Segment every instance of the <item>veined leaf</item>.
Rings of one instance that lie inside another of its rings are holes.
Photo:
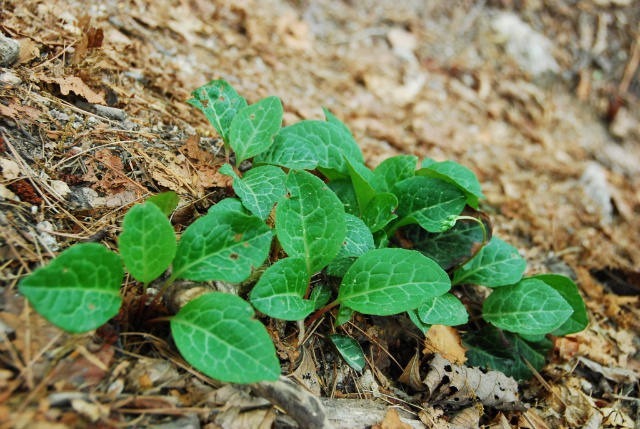
[[[478,198],[486,199],[482,192],[479,182],[475,174],[467,168],[453,161],[449,161],[437,162],[432,159],[425,159],[422,163],[422,168],[416,172],[416,176],[431,177],[443,180],[456,186],[464,192],[467,198],[467,204],[477,210],[478,208]]]
[[[570,278],[555,274],[543,274],[530,277],[532,279],[541,280],[558,292],[567,302],[572,307],[573,311],[567,322],[551,333],[556,336],[563,336],[579,332],[585,329],[588,324],[588,318],[584,301],[580,294],[576,285]]]
[[[187,303],[171,320],[171,329],[175,343],[184,358],[195,368],[208,376],[221,381],[239,383],[243,384],[276,379],[280,376],[280,365],[275,353],[275,347],[264,326],[252,318],[256,315],[248,303],[234,295],[217,292],[213,292],[201,296]]]
[[[230,144],[236,154],[236,163],[239,167],[242,161],[252,157],[261,153],[270,147],[273,142],[273,138],[277,133],[282,123],[283,110],[282,105],[278,97],[272,96],[261,100],[254,104],[246,107],[236,114],[231,123],[229,133]]]
[[[326,335],[329,337],[341,355],[349,365],[357,371],[361,371],[364,367],[365,363],[364,354],[358,342],[353,338],[343,335],[335,334]]]
[[[417,223],[429,232],[440,232],[442,228],[442,222],[452,215],[459,215],[465,206],[466,198],[462,191],[456,187],[439,179],[423,177],[412,177],[396,184],[392,190],[398,199],[398,206],[397,211],[398,219],[393,226],[394,229],[407,224]]]
[[[67,249],[50,262],[48,266],[37,269],[29,276],[20,281],[19,290],[30,302],[38,313],[55,325],[69,332],[77,333],[89,331],[98,328],[118,313],[122,303],[120,291],[124,274],[120,257],[98,243],[82,243]]]
[[[322,283],[316,285],[313,290],[309,299],[313,304],[313,311],[318,310],[325,306],[329,301],[331,297],[331,288],[326,284]]]
[[[383,160],[373,171],[373,180],[371,184],[377,192],[390,192],[396,184],[415,175],[418,158],[412,155],[398,155]]]
[[[398,248],[372,250],[359,257],[344,276],[336,302],[341,303],[364,314],[385,315],[395,314],[421,306],[427,299],[444,294],[450,289],[451,285],[447,274],[434,262],[417,252]]]
[[[303,299],[309,283],[310,276],[307,271],[306,259],[289,257],[278,261],[264,272],[250,294],[250,300],[253,306],[266,315],[279,319],[293,321],[304,319],[314,310],[314,301]]]
[[[459,299],[450,293],[445,294],[429,299],[417,309],[420,319],[423,323],[432,325],[437,324],[441,325],[454,326],[465,324],[468,320],[468,314],[466,309]]]
[[[357,258],[368,251],[375,248],[372,234],[362,220],[354,216],[346,214],[346,220],[347,232],[345,241],[335,258],[327,267],[327,274],[337,277],[342,277]]]
[[[282,128],[274,140],[274,144],[256,159],[256,163],[274,164],[293,169],[313,169],[320,167],[329,170],[334,170],[345,176],[349,174],[344,155],[357,162],[365,163],[359,147],[352,139],[346,138],[344,132],[336,125],[329,122],[307,120]]]
[[[336,195],[318,178],[309,173],[292,171],[288,175],[286,184],[289,194],[281,198],[276,207],[276,230],[280,243],[289,256],[302,257],[307,261],[307,272],[312,274],[322,269],[336,256],[344,241],[347,232],[344,208]]]
[[[180,198],[174,191],[170,191],[159,194],[151,196],[145,200],[145,202],[153,204],[159,207],[165,216],[170,216],[173,211],[177,208]]]
[[[459,284],[468,283],[482,285],[488,287],[498,287],[516,283],[521,279],[523,274],[526,269],[526,261],[519,254],[516,248],[506,243],[497,237],[493,237],[490,243],[481,249],[477,255],[467,264],[455,271],[452,283],[455,285]]]
[[[197,220],[186,229],[181,238],[173,265],[173,277],[199,281],[220,280],[237,283],[245,280],[250,276],[252,267],[259,267],[267,259],[273,233],[259,217],[243,214],[244,209],[238,200],[226,199],[215,205],[210,209],[207,215]]]
[[[356,143],[353,137],[352,133],[347,126],[334,115],[327,109],[323,107],[323,113],[324,111],[326,121],[335,125],[341,130],[344,135],[348,138],[353,141],[354,145]]]
[[[134,205],[126,214],[123,221],[122,232],[118,240],[118,245],[121,256],[127,269],[134,278],[142,283],[147,284],[161,275],[170,265],[175,255],[177,246],[176,236],[169,220],[159,207],[151,203]]]
[[[243,178],[240,178],[229,164],[225,164],[219,170],[220,173],[234,177],[233,188],[236,193],[241,199],[244,206],[256,216],[263,220],[267,219],[278,199],[286,193],[285,185],[286,175],[282,169],[274,166],[264,166],[253,168],[246,173]]]
[[[564,324],[573,312],[572,308],[558,292],[544,282],[534,278],[524,278],[517,284],[496,288],[485,301],[483,308],[483,318],[499,328],[513,332],[529,335],[544,334],[551,332]]]
[[[215,80],[191,92],[194,97],[186,102],[198,108],[202,111],[224,141],[226,147],[228,147],[229,141],[229,131],[231,123],[238,112],[247,106],[246,100],[242,97],[224,80]]]
[[[398,206],[398,200],[394,194],[384,192],[374,196],[364,210],[362,218],[372,233],[382,230],[386,226],[393,220],[397,218],[395,211]]]

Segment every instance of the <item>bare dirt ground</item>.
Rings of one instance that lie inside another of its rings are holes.
[[[213,79],[226,78],[250,104],[273,94],[282,99],[286,126],[303,119],[321,119],[324,105],[351,128],[371,168],[389,156],[407,154],[459,162],[477,173],[487,199],[480,207],[492,217],[496,234],[520,249],[529,264],[528,273],[555,272],[574,277],[587,303],[591,325],[584,332],[555,341],[549,362],[539,376],[521,384],[521,399],[533,407],[529,412],[487,410],[480,423],[489,427],[640,427],[638,399],[640,295],[640,79],[640,8],[633,0],[535,1],[298,1],[85,1],[2,1],[1,34],[20,42],[20,57],[0,73],[0,282],[0,428],[109,428],[114,427],[212,428],[288,427],[273,409],[244,392],[212,381],[190,369],[161,335],[139,334],[135,329],[78,336],[64,334],[36,315],[16,292],[17,281],[74,243],[93,240],[114,248],[122,217],[130,205],[162,190],[173,189],[182,196],[183,219],[174,219],[178,233],[205,209],[214,188],[227,186],[228,178],[217,173],[215,133],[199,111],[185,103],[193,90]],[[341,367],[346,384],[358,386],[357,393],[341,391],[335,380],[318,374],[319,394],[328,397],[371,398],[372,383]],[[373,371],[375,385],[394,399],[403,386],[384,369]],[[431,419],[413,417],[412,427],[477,427],[448,422],[432,410]],[[188,137],[197,134],[213,158],[185,145]],[[130,299],[139,291],[132,281],[125,289]],[[329,415],[340,406],[325,401]]]

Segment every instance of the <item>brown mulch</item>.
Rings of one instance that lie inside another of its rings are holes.
[[[93,240],[114,249],[123,214],[134,203],[163,190],[173,189],[181,195],[182,218],[175,221],[178,233],[214,200],[213,191],[228,186],[228,178],[216,172],[220,149],[215,133],[202,114],[185,102],[193,90],[213,79],[226,78],[250,104],[272,94],[281,98],[285,109],[284,126],[305,119],[323,119],[322,105],[350,126],[370,168],[398,153],[459,162],[477,173],[487,199],[481,208],[491,216],[497,235],[519,248],[529,264],[528,274],[555,272],[573,277],[585,298],[591,324],[584,332],[556,340],[547,366],[538,377],[521,384],[521,399],[532,405],[541,427],[638,427],[638,397],[640,305],[640,81],[638,77],[640,9],[631,1],[586,0],[579,2],[509,1],[381,1],[265,1],[97,2],[10,0],[2,2],[0,32],[22,44],[18,62],[0,73],[0,428],[142,427],[191,415],[200,428],[258,427],[268,416],[267,410],[233,426],[233,391],[192,371],[163,339],[130,331],[68,336],[43,320],[15,293],[18,280],[74,243]],[[541,74],[523,68],[496,27],[498,17],[515,16],[552,42],[547,46],[557,68]],[[328,397],[365,397],[361,378],[342,366],[340,386],[333,374],[320,374],[320,395]],[[489,415],[500,427],[531,427],[532,416],[515,412]],[[403,386],[379,369],[374,371],[375,384],[392,395]],[[368,334],[383,338],[385,327],[361,321]],[[343,384],[359,385],[359,393],[338,388]],[[126,284],[127,297],[137,294],[137,285]]]

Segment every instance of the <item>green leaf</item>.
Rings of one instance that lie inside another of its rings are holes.
[[[194,97],[186,102],[200,109],[222,138],[226,147],[229,142],[229,131],[231,123],[238,112],[248,106],[246,100],[242,97],[224,80],[215,80],[191,92]]]
[[[240,165],[245,160],[263,152],[271,146],[273,142],[273,138],[281,127],[282,122],[283,110],[282,105],[278,97],[272,96],[261,100],[254,104],[244,108],[234,117],[231,123],[229,134],[230,144],[236,154],[236,165]]]
[[[342,277],[357,258],[370,250],[375,248],[372,234],[362,220],[352,215],[346,215],[347,234],[344,243],[335,258],[327,267],[327,274],[337,277]]]
[[[526,261],[519,254],[516,248],[506,243],[497,237],[493,237],[490,243],[480,250],[476,256],[467,264],[455,271],[452,283],[455,285],[467,283],[481,285],[493,288],[516,283],[521,279],[523,274],[526,269]]]
[[[419,307],[428,299],[446,293],[451,287],[449,276],[434,262],[417,252],[398,248],[372,250],[363,255],[353,264],[344,277],[336,301],[364,314],[385,315],[395,314]]]
[[[354,339],[344,335],[333,334],[327,335],[336,347],[338,351],[348,364],[357,371],[361,371],[364,367],[365,363],[364,354],[358,342]]]
[[[256,163],[274,164],[293,169],[314,169],[319,166],[329,170],[334,170],[345,176],[349,174],[344,155],[357,162],[365,163],[360,149],[354,141],[346,137],[344,132],[336,125],[330,122],[305,120],[281,129],[274,141],[273,145],[256,159]]]
[[[413,310],[408,310],[407,313],[410,319],[414,324],[425,336],[432,325],[423,322],[420,318],[418,313],[418,309],[411,309]]]
[[[530,378],[533,374],[527,364],[522,360],[523,356],[539,372],[545,364],[545,356],[550,349],[551,343],[547,339],[537,342],[527,342],[517,334],[505,331],[500,331],[492,325],[486,325],[480,330],[462,335],[464,346],[468,349],[466,354],[468,366],[478,366],[488,369],[500,371],[520,381]]]
[[[358,204],[357,198],[353,184],[350,178],[339,178],[341,179],[331,180],[327,185],[338,197],[344,206],[346,213],[357,217],[360,216],[360,210]]]
[[[307,273],[306,259],[289,257],[278,261],[264,272],[250,294],[249,298],[253,306],[264,314],[274,318],[291,321],[302,320],[314,310],[314,302],[303,299],[309,284],[310,275]]]
[[[126,268],[135,279],[146,284],[159,277],[170,265],[176,253],[177,245],[175,232],[170,222],[160,208],[154,204],[135,204],[126,214],[123,221],[122,232],[118,240],[118,247]]]
[[[396,184],[415,175],[418,158],[412,155],[400,155],[384,159],[373,171],[373,181],[370,183],[377,192],[390,192]]]
[[[347,126],[334,115],[327,109],[323,107],[323,113],[324,111],[326,121],[338,127],[345,136],[353,141],[354,145],[356,143],[353,137],[352,133]]]
[[[336,319],[334,323],[334,327],[338,327],[341,326],[351,320],[352,317],[354,313],[354,310],[342,304],[336,314]]]
[[[225,164],[218,170],[222,174],[228,175],[233,177],[233,188],[236,193],[241,199],[244,206],[253,214],[263,220],[267,219],[278,199],[286,193],[285,185],[286,175],[281,168],[273,166],[263,166],[254,168],[250,170],[241,178],[237,175],[229,164]]]
[[[307,262],[307,272],[312,274],[324,268],[336,255],[340,249],[345,239],[347,231],[344,208],[337,196],[318,178],[309,173],[292,171],[288,174],[286,185],[289,194],[281,198],[276,207],[276,231],[282,248],[291,256],[304,258]]]
[[[201,296],[187,303],[171,320],[171,329],[175,343],[184,358],[195,368],[210,377],[225,382],[230,382],[243,384],[277,379],[280,375],[280,366],[273,343],[264,326],[252,317],[256,316],[250,305],[237,296],[218,292],[213,292]]]
[[[363,211],[363,220],[373,234],[374,233],[381,230],[393,220],[397,218],[395,211],[398,206],[398,200],[394,194],[384,192],[376,195],[369,203]]]
[[[165,216],[169,216],[177,208],[180,198],[174,191],[171,191],[151,196],[144,201],[155,205],[159,207]]]
[[[124,274],[120,257],[98,243],[82,243],[67,249],[45,267],[39,268],[19,283],[19,290],[30,302],[38,313],[55,325],[69,332],[77,333],[89,331],[98,328],[118,313],[122,303],[120,292]]]
[[[417,309],[421,322],[432,325],[437,324],[451,326],[461,325],[467,323],[468,319],[468,314],[466,309],[459,299],[450,293],[445,294],[429,299]]]
[[[438,179],[423,177],[412,177],[396,184],[392,191],[398,199],[397,213],[399,218],[397,222],[393,225],[394,229],[407,224],[417,223],[429,232],[441,232],[442,222],[452,215],[459,215],[464,208],[466,199],[462,191],[450,184]]]
[[[331,297],[331,288],[326,284],[322,283],[316,285],[312,291],[311,295],[309,299],[313,304],[313,311],[318,310],[325,306],[329,301]]]
[[[449,161],[437,162],[431,159],[425,159],[422,163],[422,168],[416,172],[416,176],[431,177],[443,180],[456,186],[463,191],[467,198],[467,204],[477,210],[478,208],[478,198],[486,199],[482,193],[480,184],[475,174],[467,168],[453,161]]]
[[[469,219],[458,219],[453,227],[443,232],[431,233],[416,225],[406,225],[403,229],[405,236],[413,245],[413,249],[434,260],[443,270],[448,270],[467,261],[479,251],[484,239],[484,233],[479,223]],[[492,226],[487,216],[482,214],[478,218],[484,223],[488,243],[492,237]],[[466,214],[470,208],[466,207],[462,214]]]
[[[372,172],[364,164],[353,161],[350,161],[345,155],[345,159],[352,182],[360,210],[360,212],[364,212],[364,210],[372,199],[376,196],[376,192],[369,183],[372,179]]]
[[[238,200],[226,199],[211,207],[207,215],[197,220],[186,229],[180,240],[173,266],[173,279],[180,278],[198,281],[220,280],[237,283],[246,280],[250,275],[253,268],[261,266],[268,256],[272,237],[272,233],[268,226],[258,217],[244,214],[244,209]]]
[[[513,332],[531,335],[548,333],[562,326],[573,312],[572,308],[558,292],[542,281],[532,278],[526,278],[515,284],[495,289],[484,302],[483,309],[483,318],[499,328]]]
[[[555,274],[543,274],[530,277],[532,279],[541,280],[558,292],[572,308],[573,312],[567,321],[557,329],[551,333],[556,336],[563,336],[579,332],[585,329],[588,324],[588,318],[585,303],[576,285],[570,278]]]

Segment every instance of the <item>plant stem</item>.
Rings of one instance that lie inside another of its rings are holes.
[[[311,324],[321,316],[328,311],[339,304],[339,302],[338,301],[334,301],[334,302],[328,305],[321,309],[309,319],[305,322],[305,326],[309,326]]]
[[[156,305],[158,301],[166,291],[171,284],[172,284],[175,279],[174,275],[172,275],[165,283],[160,290],[154,297],[153,299],[147,308],[147,309],[144,316],[149,317],[150,313],[152,310]]]

